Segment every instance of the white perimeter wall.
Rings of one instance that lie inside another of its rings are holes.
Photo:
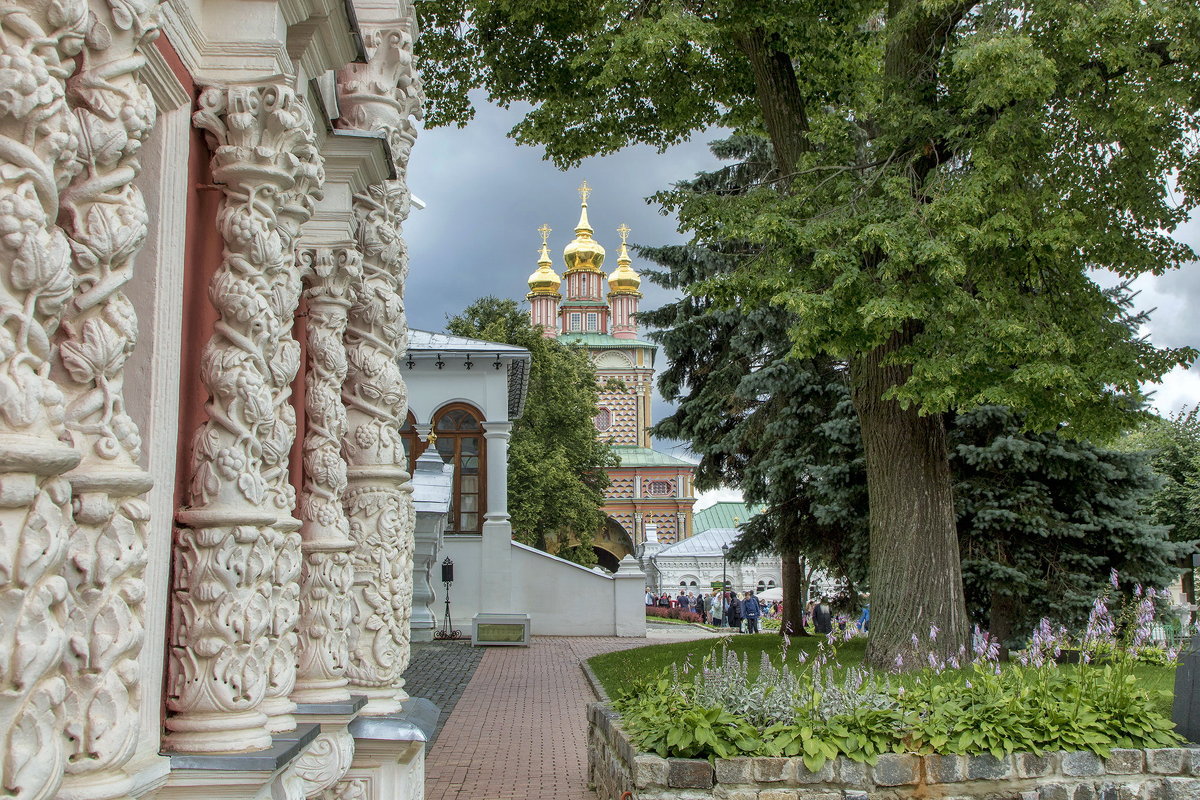
[[[510,608],[485,610],[529,613],[531,620],[532,635],[644,637],[647,632],[644,606],[645,578],[640,571],[607,576],[516,542],[511,542]],[[470,634],[472,617],[480,610],[481,542],[477,537],[468,540],[447,536],[440,557],[450,556],[455,564],[455,581],[451,589],[453,625],[466,635]],[[440,623],[444,614],[444,592],[440,582],[435,588],[435,610]]]

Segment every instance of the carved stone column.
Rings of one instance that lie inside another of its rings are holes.
[[[171,635],[169,645],[166,747],[185,753],[259,750],[270,745],[266,710],[287,717],[295,660],[295,621],[298,616],[298,522],[290,516],[294,496],[287,482],[287,456],[296,433],[286,388],[298,369],[299,348],[290,333],[300,287],[291,244],[309,196],[321,180],[320,158],[315,148],[311,116],[294,89],[280,84],[206,88],[193,122],[208,133],[214,180],[225,193],[216,224],[225,244],[222,263],[210,284],[209,296],[220,316],[201,358],[201,378],[209,392],[207,419],[194,434],[187,505],[177,515]],[[273,709],[267,702],[269,696],[283,699]]]
[[[79,463],[79,453],[67,443],[62,392],[47,375],[52,338],[73,286],[70,243],[55,223],[59,210],[59,193],[78,170],[79,127],[65,100],[65,79],[76,68],[71,59],[80,50],[87,20],[87,5],[81,0],[21,0],[8,4],[0,18],[4,46],[0,53],[0,792],[24,800],[52,796],[62,780],[64,761],[62,726],[66,687],[62,672],[69,590],[61,574],[70,534],[70,486],[61,476]]]
[[[66,425],[83,462],[67,476],[73,488],[74,523],[64,574],[69,586],[68,646],[64,663],[68,686],[65,729],[68,739],[67,775],[59,798],[112,798],[126,795],[133,781],[121,769],[137,749],[140,684],[137,660],[143,641],[145,546],[149,508],[141,495],[151,487],[150,476],[138,466],[142,446],[136,426],[124,409],[124,367],[137,339],[136,317],[121,288],[132,278],[134,260],[145,239],[148,221],[142,195],[132,182],[140,171],[139,149],[155,125],[156,104],[136,72],[146,63],[141,48],[157,37],[157,2],[122,5],[119,17],[107,2],[94,2],[92,23],[77,73],[68,82],[68,97],[83,131],[78,157],[83,169],[63,194],[61,215],[73,252],[75,298],[64,307],[52,373],[66,394]]]
[[[409,617],[411,613],[414,512],[399,425],[407,406],[407,393],[395,357],[406,348],[407,332],[402,295],[408,257],[400,229],[410,209],[410,196],[403,178],[416,131],[411,117],[420,113],[420,92],[412,61],[411,8],[405,5],[403,18],[384,24],[362,22],[369,63],[348,65],[338,75],[342,127],[386,133],[401,179],[376,185],[354,199],[358,242],[364,257],[364,280],[350,312],[345,341],[349,369],[343,391],[349,426],[343,449],[349,465],[345,508],[350,521],[355,577],[353,596],[355,606],[348,674],[353,692],[369,696],[364,715],[396,712],[405,698],[401,676],[409,659]]]
[[[346,665],[349,654],[348,638],[353,610],[350,599],[354,576],[350,558],[354,543],[350,538],[349,524],[342,503],[347,484],[347,465],[341,451],[347,427],[347,413],[340,394],[348,369],[343,340],[354,287],[362,278],[362,256],[352,244],[341,248],[302,248],[298,257],[306,282],[307,371],[305,399],[307,427],[303,450],[304,481],[299,513],[302,522],[303,554],[301,578],[298,674],[292,699],[299,703],[332,703],[348,700]]]

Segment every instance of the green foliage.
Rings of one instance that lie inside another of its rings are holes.
[[[732,195],[683,188],[662,197],[699,242],[743,241],[736,274],[712,280],[709,292],[730,304],[745,298],[789,312],[795,352],[855,359],[903,329],[916,332],[894,358],[912,366],[910,378],[890,392],[904,404],[935,413],[989,404],[1017,408],[1035,430],[1069,422],[1071,435],[1118,429],[1140,384],[1195,356],[1190,349],[1155,349],[1128,324],[1128,311],[1095,284],[1091,270],[1104,267],[1126,276],[1177,268],[1197,255],[1169,235],[1195,207],[1200,175],[1196,136],[1200,97],[1200,8],[1191,0],[1035,0],[1015,6],[1006,0],[941,4],[923,0],[816,3],[806,0],[663,0],[428,0],[418,5],[423,32],[419,47],[434,124],[468,117],[467,91],[481,86],[495,102],[533,104],[512,134],[522,143],[541,145],[560,165],[641,142],[662,148],[716,124],[769,139],[780,167],[774,178]],[[751,67],[756,56],[779,69],[773,86]]]
[[[1123,437],[1114,446],[1119,449],[1133,451],[1148,451],[1151,467],[1161,480],[1161,485],[1155,493],[1150,504],[1150,511],[1156,524],[1169,526],[1173,541],[1191,543],[1200,540],[1200,405],[1165,417],[1152,417],[1136,430]]]
[[[589,567],[597,562],[591,546],[593,535],[604,524],[603,491],[608,482],[606,470],[617,463],[614,453],[596,439],[593,421],[598,397],[594,368],[584,351],[546,338],[531,327],[528,316],[514,300],[484,297],[471,304],[463,313],[448,320],[447,331],[456,335],[519,346],[531,351],[529,389],[523,415],[514,423],[509,446],[509,507],[515,539],[544,550],[555,548],[558,555]]]
[[[708,647],[700,670],[675,670],[676,678],[635,682],[628,690],[617,692],[616,706],[636,747],[665,757],[720,758],[735,756],[801,756],[809,770],[818,771],[827,760],[840,756],[872,764],[881,753],[991,754],[999,758],[1014,752],[1090,751],[1106,758],[1114,747],[1170,747],[1179,743],[1161,691],[1152,690],[1146,667],[1137,667],[1134,659],[1121,657],[1104,665],[998,667],[984,660],[957,670],[928,669],[896,679],[864,678],[853,664],[862,656],[858,648],[848,648],[829,660],[830,645],[822,642],[803,665],[789,663],[784,649],[777,668],[766,659],[755,676],[735,676],[722,687],[727,697],[714,701],[714,691],[699,688],[722,679],[739,657]],[[779,702],[773,691],[791,691],[796,718],[774,723],[746,708],[747,703]],[[1153,667],[1158,684],[1168,682],[1175,667]],[[840,689],[845,699],[830,705],[823,695]],[[727,646],[737,648],[742,639],[762,637],[740,637]],[[779,677],[790,668],[790,678]]]
[[[1124,452],[1064,438],[1056,432],[1027,433],[1018,416],[1003,408],[985,407],[958,416],[948,428],[965,586],[972,616],[1008,645],[1044,617],[1074,628],[1084,623],[1094,598],[1106,589],[1109,572],[1115,569],[1127,585],[1166,586],[1176,580],[1182,547],[1172,542],[1165,527],[1155,524],[1146,510],[1159,486],[1144,453]]]

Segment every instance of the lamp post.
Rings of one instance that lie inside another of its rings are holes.
[[[727,555],[730,548],[727,543],[722,545],[722,592],[728,592],[726,566]]]

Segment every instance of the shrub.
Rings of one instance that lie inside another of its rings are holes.
[[[1107,757],[1113,748],[1163,747],[1182,741],[1152,692],[1138,685],[1133,668],[1152,657],[1174,660],[1175,652],[1150,646],[1147,633],[1153,617],[1154,593],[1136,590],[1134,601],[1111,613],[1105,597],[1097,600],[1086,630],[1077,638],[1043,620],[1017,662],[1003,669],[997,664],[998,644],[976,628],[971,654],[964,649],[946,662],[933,657],[920,670],[899,676],[879,674],[838,663],[838,645],[852,634],[826,637],[812,658],[802,651],[789,660],[787,636],[778,665],[765,654],[757,676],[750,678],[749,661],[729,651],[727,643],[698,666],[673,667],[671,679],[638,686],[617,698],[616,705],[636,746],[665,757],[800,756],[813,772],[838,755],[872,763],[881,752],[974,754],[1081,750]],[[1077,665],[1059,665],[1056,661],[1066,646],[1080,652]]]
[[[688,622],[701,622],[701,617],[698,613],[687,610],[676,608],[653,606],[646,606],[646,615],[650,617],[656,617],[680,620]]]

